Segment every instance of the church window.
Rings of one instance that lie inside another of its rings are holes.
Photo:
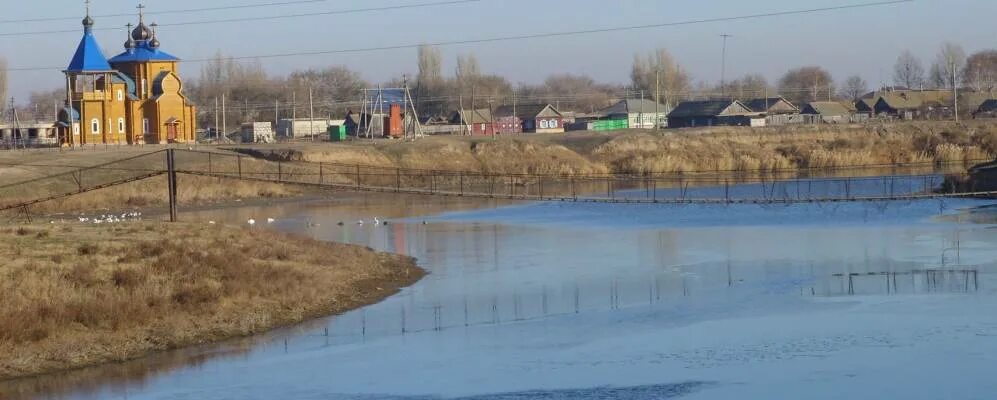
[[[125,119],[123,118],[119,118],[118,121],[118,129],[119,133],[125,133]]]
[[[119,102],[124,100],[123,91],[119,89],[118,91],[117,89],[117,101],[119,101]]]
[[[95,135],[99,134],[100,132],[100,120],[95,118],[91,120],[91,133]]]
[[[149,122],[148,118],[143,118],[143,133],[146,134],[150,133],[149,130]]]
[[[144,96],[147,94],[147,83],[146,79],[143,78],[141,82],[141,87],[143,97]]]

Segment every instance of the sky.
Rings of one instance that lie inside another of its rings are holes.
[[[805,65],[823,65],[840,81],[851,75],[861,75],[872,87],[891,80],[893,63],[901,50],[910,49],[928,65],[944,41],[959,43],[969,52],[997,47],[997,27],[991,21],[997,13],[997,0],[915,0],[908,3],[798,15],[684,25],[604,33],[444,46],[445,72],[452,73],[458,54],[475,54],[483,72],[502,75],[515,83],[537,83],[554,73],[587,74],[602,82],[627,83],[634,54],[667,48],[696,81],[720,81],[722,44],[720,34],[734,35],[728,41],[727,76],[732,79],[748,73],[761,73],[774,82],[788,69]],[[483,0],[415,8],[399,8],[380,11],[251,21],[177,25],[172,24],[236,18],[305,14],[437,2],[441,0],[322,0],[277,6],[155,15],[163,11],[277,2],[273,0],[197,0],[147,1],[147,22],[158,22],[161,49],[188,61],[207,58],[218,52],[237,57],[405,45],[656,24],[858,4],[877,0],[493,0]],[[67,17],[52,22],[0,22],[0,55],[7,58],[10,69],[29,67],[37,70],[10,72],[10,95],[25,99],[31,92],[59,88],[63,81],[60,69],[66,67],[82,35],[83,0],[38,0],[34,1],[7,1],[1,21],[54,17]],[[357,53],[267,58],[259,60],[272,75],[305,68],[344,64],[374,82],[416,72],[416,48],[404,48]],[[107,58],[120,53],[126,38],[124,24],[137,21],[136,0],[92,0],[98,39]],[[201,66],[197,61],[181,64],[182,78],[198,78]],[[55,30],[75,32],[19,35],[4,34]],[[101,15],[130,13],[135,16],[106,17]]]

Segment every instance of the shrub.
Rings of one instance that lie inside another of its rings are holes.
[[[78,255],[84,256],[88,256],[95,255],[99,252],[99,247],[94,244],[83,244],[78,247],[77,250]]]

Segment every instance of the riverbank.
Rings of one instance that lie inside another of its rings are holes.
[[[929,169],[938,164],[963,164],[967,166],[997,156],[997,125],[989,121],[969,121],[963,123],[919,121],[878,124],[794,126],[760,128],[718,127],[656,131],[631,130],[605,133],[586,132],[498,137],[463,137],[445,136],[427,137],[414,142],[361,140],[338,144],[293,143],[288,144],[235,146],[236,150],[271,160],[321,162],[400,168],[506,173],[590,174],[595,173],[663,173],[732,172],[766,174],[778,171],[877,166],[918,166]]]
[[[138,358],[156,352],[249,335],[327,315],[341,313],[383,300],[419,280],[424,275],[411,258],[375,252],[361,247],[329,243],[257,229],[246,229],[217,225],[169,224],[146,222],[128,222],[115,225],[52,224],[24,226],[0,231],[0,257],[9,261],[0,266],[0,289],[5,295],[0,307],[0,380],[10,379]]]

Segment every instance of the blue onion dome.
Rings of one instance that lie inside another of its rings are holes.
[[[152,36],[152,31],[143,23],[145,22],[140,22],[136,28],[132,32],[131,36],[133,40],[138,41],[144,41],[150,39]]]

